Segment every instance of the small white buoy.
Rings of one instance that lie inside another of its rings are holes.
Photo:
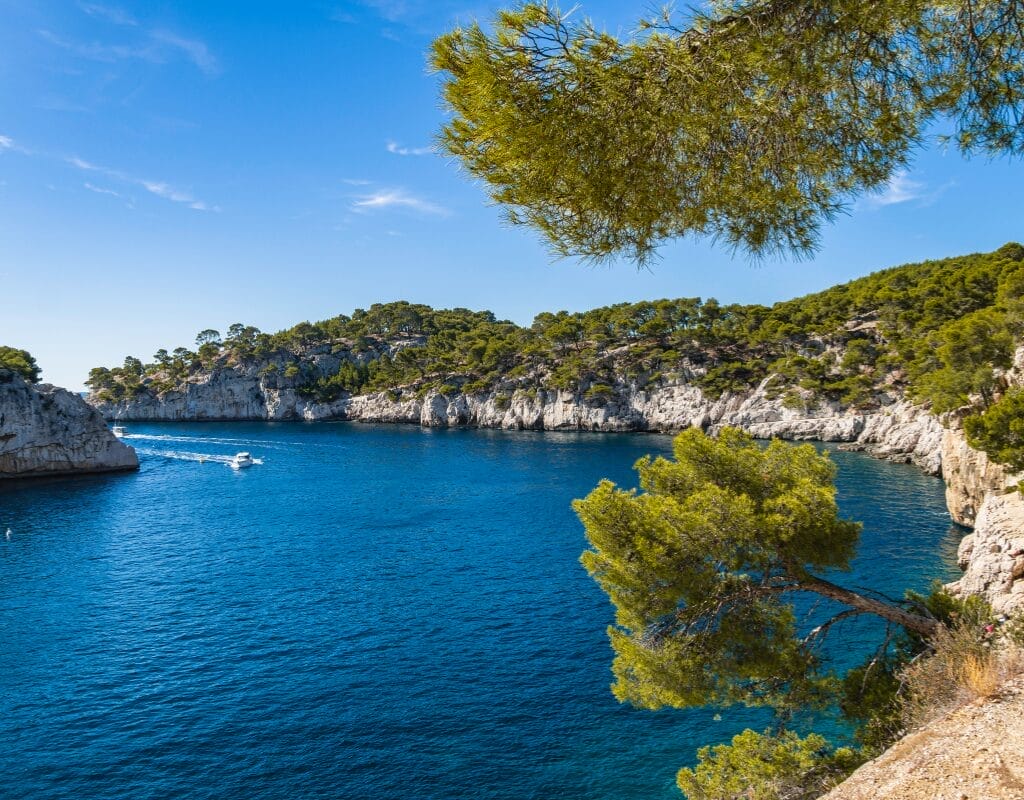
[[[5,538],[8,540],[10,540],[12,534],[12,530],[8,527],[6,531]]]

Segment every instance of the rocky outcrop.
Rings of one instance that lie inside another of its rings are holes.
[[[959,524],[970,527],[975,525],[976,519],[987,496],[992,493],[1001,493],[1017,484],[1017,478],[1009,473],[1001,466],[992,462],[986,454],[970,447],[958,422],[953,419],[942,433],[940,455],[943,475],[946,485],[946,495],[947,505],[954,520]]]
[[[993,800],[1024,800],[1024,678],[1007,685],[994,697],[965,706],[905,737],[876,759],[863,765],[821,800]]]
[[[958,419],[949,419],[943,434],[941,452],[947,504],[954,521],[974,529],[960,542],[958,561],[965,574],[947,587],[955,595],[981,595],[1000,613],[1008,614],[1024,608],[1024,497],[1015,487],[1024,481],[1024,475],[1015,475],[990,460],[986,454],[970,448]],[[1004,386],[1024,386],[1024,347],[1016,351],[1013,368],[1004,377]]]
[[[987,599],[997,613],[1009,614],[1024,607],[1024,497],[1016,489],[1003,493],[991,492],[984,497],[977,515],[973,532],[963,538],[958,551],[958,562],[965,575],[948,587],[957,595],[979,595]]]
[[[959,524],[972,527],[987,496],[993,492],[1000,492],[1016,483],[1001,466],[992,462],[986,454],[970,447],[959,425],[954,422],[943,431],[940,454],[946,486],[947,505],[954,520]]]
[[[101,415],[78,395],[51,385],[28,385],[19,375],[7,370],[0,370],[0,479],[131,470],[139,467],[135,451],[118,440],[107,427]]]

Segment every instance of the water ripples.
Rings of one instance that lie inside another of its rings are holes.
[[[0,541],[0,758],[5,795],[38,800],[140,798],[442,798],[627,800],[678,797],[673,776],[701,745],[765,721],[757,713],[641,712],[618,705],[608,690],[611,657],[604,631],[612,616],[606,599],[577,565],[584,537],[568,505],[604,477],[632,485],[631,464],[644,452],[668,452],[667,437],[441,431],[393,426],[209,423],[133,426],[127,441],[141,449],[140,473],[0,488],[0,528],[13,528],[11,541]],[[846,580],[895,594],[949,572],[939,555],[956,537],[944,512],[942,484],[912,469],[837,452],[841,504],[846,515],[865,520],[863,554]],[[264,454],[264,465],[239,472],[206,467],[196,461],[227,462],[226,448]],[[855,655],[869,647],[871,629],[849,626],[842,647]]]

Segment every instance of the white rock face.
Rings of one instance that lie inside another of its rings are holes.
[[[1024,608],[1024,497],[1013,488],[1024,481],[1024,475],[1015,475],[989,460],[986,454],[972,449],[967,443],[961,428],[954,423],[944,432],[942,444],[943,474],[946,481],[946,499],[951,514],[958,523],[974,527],[973,533],[964,537],[958,552],[958,562],[965,575],[947,587],[955,594],[977,594],[986,598],[997,612],[1008,613]],[[1015,353],[1014,367],[1006,376],[1007,386],[1024,386],[1024,348],[1019,348]]]
[[[990,493],[986,495],[977,513],[974,532],[964,537],[958,552],[958,561],[966,573],[957,581],[947,586],[956,595],[976,594],[986,598],[997,613],[1010,613],[1024,607],[1024,496],[1014,490],[1007,493]]]
[[[431,393],[422,398],[385,392],[347,397],[324,405],[299,396],[294,389],[272,387],[254,373],[223,369],[193,380],[183,392],[171,392],[158,399],[147,396],[116,404],[96,404],[105,417],[118,420],[348,420],[420,424],[429,428],[462,426],[522,430],[634,431],[674,432],[692,426],[715,430],[725,426],[737,426],[756,436],[841,442],[885,458],[915,463],[934,475],[939,472],[942,427],[932,414],[893,395],[879,396],[880,408],[863,411],[825,402],[808,409],[788,409],[768,391],[768,379],[756,389],[745,393],[728,393],[713,401],[696,386],[684,383],[637,391],[624,387],[602,400],[590,400],[566,391],[500,391],[474,395]]]
[[[19,376],[7,370],[0,370],[0,479],[39,476],[131,470],[139,466],[134,449],[124,444],[111,433],[100,414],[79,396],[63,389],[44,384],[36,386],[29,385]]]
[[[943,431],[941,446],[942,473],[946,483],[946,502],[955,522],[969,527],[975,525],[977,516],[987,496],[992,492],[1000,493],[1016,484],[1016,479],[1001,466],[991,462],[986,453],[975,450],[969,446],[962,430],[958,424],[954,423]]]

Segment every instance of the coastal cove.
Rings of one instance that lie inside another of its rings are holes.
[[[645,712],[618,705],[608,690],[611,654],[604,631],[613,616],[606,599],[577,562],[586,541],[568,504],[606,477],[628,487],[636,484],[630,465],[643,454],[668,452],[669,436],[514,431],[341,423],[129,423],[127,441],[140,455],[140,473],[0,488],[0,525],[14,532],[0,547],[0,625],[11,636],[0,656],[0,730],[8,743],[0,759],[11,793],[38,798],[193,797],[311,797],[634,798],[678,797],[674,770],[693,761],[695,748],[764,724],[762,716],[736,711]],[[836,452],[840,510],[865,524],[859,556],[845,582],[892,594],[957,577],[956,549],[963,531],[951,525],[941,481],[910,465],[888,463],[859,453]],[[836,631],[831,647],[858,659],[868,652],[873,623],[861,618]],[[265,463],[237,473],[215,460],[248,449]]]

